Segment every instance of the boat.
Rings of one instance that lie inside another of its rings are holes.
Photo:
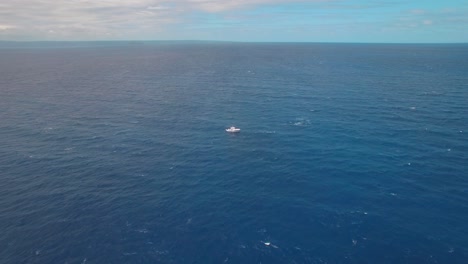
[[[241,129],[239,128],[237,128],[233,126],[229,127],[231,128],[224,129],[228,132],[231,133],[236,133],[240,132]]]

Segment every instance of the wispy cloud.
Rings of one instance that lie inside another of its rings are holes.
[[[432,25],[433,23],[433,21],[428,19],[424,20],[421,22],[425,25]]]
[[[444,26],[452,30],[461,27],[468,27],[468,8],[462,8],[458,9],[450,8],[441,8],[443,9],[427,10],[423,9],[419,9],[409,10],[399,15],[393,25],[396,28],[402,29],[403,28],[416,28],[420,26],[428,26],[439,25]],[[468,35],[468,34],[463,31],[462,34]]]

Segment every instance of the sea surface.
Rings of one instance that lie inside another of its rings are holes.
[[[126,42],[72,43],[2,43],[0,50],[0,263],[98,263],[468,263],[468,45],[330,44],[180,42]],[[224,130],[231,125],[241,128],[241,134],[231,134]]]

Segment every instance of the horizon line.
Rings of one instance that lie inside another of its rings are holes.
[[[246,43],[259,44],[263,43],[268,44],[276,44],[274,43],[283,44],[427,44],[431,45],[444,44],[468,44],[468,42],[359,42],[325,41],[244,41],[222,40],[193,40],[189,39],[179,40],[150,40],[152,39],[144,40],[130,40],[123,39],[121,40],[0,40],[0,43],[98,43],[121,42],[205,42],[228,43]]]

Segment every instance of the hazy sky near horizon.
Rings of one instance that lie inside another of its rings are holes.
[[[217,0],[32,0],[1,0],[0,5],[0,40],[215,40],[238,41],[273,41],[348,42],[468,42],[468,0],[415,0],[411,1],[393,0],[242,0],[235,1]]]

